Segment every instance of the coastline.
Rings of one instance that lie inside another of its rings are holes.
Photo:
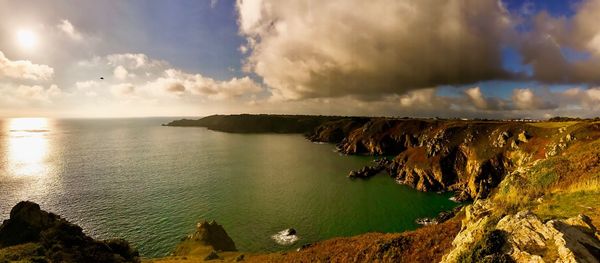
[[[445,222],[433,222],[414,231],[392,234],[367,233],[358,236],[325,240],[305,246],[299,251],[287,251],[271,253],[220,252],[211,244],[203,243],[197,251],[180,252],[176,255],[159,259],[141,259],[153,262],[182,262],[203,259],[211,254],[233,261],[243,254],[245,261],[289,262],[296,258],[307,261],[336,260],[424,261],[428,258],[450,263],[467,259],[476,261],[482,257],[523,262],[539,258],[544,259],[578,260],[598,257],[600,249],[597,230],[600,220],[600,209],[595,202],[600,195],[598,180],[600,173],[600,122],[594,120],[551,122],[478,121],[371,118],[318,117],[285,133],[301,133],[312,142],[336,144],[340,153],[354,155],[394,156],[389,163],[381,164],[392,179],[421,191],[430,192],[451,191],[457,193],[456,198],[463,201],[474,201],[458,211]],[[557,233],[550,237],[520,243],[523,236],[542,234],[548,232]],[[237,121],[217,122],[214,118],[227,120],[227,116],[213,116],[212,124],[221,123],[228,127]],[[268,132],[283,133],[277,124],[260,128]],[[543,250],[533,249],[528,242],[542,244]],[[188,127],[204,127],[219,131],[219,126],[207,126],[184,125]],[[419,253],[410,256],[404,252],[411,247]],[[431,234],[432,229],[437,233],[448,233],[443,238]],[[535,224],[533,229],[520,228],[528,224]],[[256,128],[244,128],[241,133],[245,133]],[[492,245],[499,239],[500,247]],[[0,252],[6,252],[8,248],[0,248]],[[312,117],[302,116],[305,121]],[[552,244],[563,244],[558,248]]]

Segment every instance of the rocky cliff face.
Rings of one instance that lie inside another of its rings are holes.
[[[137,251],[130,247],[127,241],[118,239],[103,241],[97,241],[85,235],[79,226],[72,224],[56,215],[42,210],[39,205],[32,202],[25,201],[17,204],[10,212],[10,218],[4,221],[0,228],[0,249],[26,245],[33,248],[28,254],[24,255],[17,249],[12,252],[8,260],[20,260],[24,262],[139,262],[139,255]]]
[[[461,200],[484,198],[500,183],[505,175],[516,167],[534,160],[557,154],[577,138],[576,133],[586,133],[593,124],[583,124],[573,128],[549,129],[525,123],[492,121],[453,121],[402,119],[372,118],[370,119],[344,119],[323,123],[306,137],[313,141],[335,143],[341,153],[387,156],[393,159],[385,169],[390,175],[400,183],[409,185],[421,191],[456,191]]]
[[[600,242],[596,235],[597,230],[588,217],[583,215],[565,219],[558,219],[550,220],[544,223],[541,219],[530,211],[526,210],[513,214],[506,215],[499,218],[493,214],[493,203],[488,200],[479,200],[465,209],[466,214],[461,231],[455,237],[453,242],[453,249],[443,258],[442,262],[578,262],[597,262],[600,258]],[[489,240],[489,235],[497,235],[496,242]]]

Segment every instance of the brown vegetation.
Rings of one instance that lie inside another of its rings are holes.
[[[461,220],[464,215],[460,214],[454,218],[441,224],[431,225],[409,232],[391,234],[375,233],[370,233],[352,237],[336,238],[320,242],[296,252],[287,252],[253,256],[246,258],[250,262],[439,262],[444,254],[452,247],[452,241],[461,228]]]

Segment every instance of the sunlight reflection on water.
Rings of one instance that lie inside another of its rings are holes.
[[[7,142],[7,168],[13,176],[42,176],[47,173],[49,166],[47,160],[49,149],[49,145],[47,136],[48,126],[48,120],[43,118],[18,118],[9,120],[8,128],[10,131]]]

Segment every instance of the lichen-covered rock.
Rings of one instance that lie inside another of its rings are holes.
[[[465,208],[465,217],[462,228],[453,241],[453,249],[443,258],[442,262],[459,262],[466,255],[473,257],[477,247],[490,231],[501,231],[505,240],[501,250],[493,253],[503,260],[513,260],[517,262],[545,262],[549,260],[557,262],[599,262],[600,254],[600,240],[595,236],[596,230],[589,218],[583,215],[563,220],[557,219],[544,223],[535,215],[529,211],[522,211],[516,214],[503,216],[497,223],[490,218],[490,201],[479,201]],[[470,258],[474,262],[482,260],[484,258]],[[506,257],[500,255],[509,255],[510,259]]]
[[[462,223],[462,228],[452,242],[453,248],[446,256],[444,256],[441,262],[453,263],[458,261],[459,257],[469,250],[483,235],[486,230],[486,226],[490,220],[491,210],[491,202],[488,200],[477,200],[471,205],[465,207],[465,217]]]
[[[600,242],[595,236],[596,229],[591,223],[590,219],[586,216],[582,215],[564,220],[551,220],[544,223],[535,215],[528,211],[523,211],[513,215],[506,216],[499,221],[496,228],[505,231],[509,234],[508,240],[509,248],[512,257],[518,262],[543,262],[543,258],[548,254],[553,254],[557,256],[556,262],[598,262],[600,255]]]

